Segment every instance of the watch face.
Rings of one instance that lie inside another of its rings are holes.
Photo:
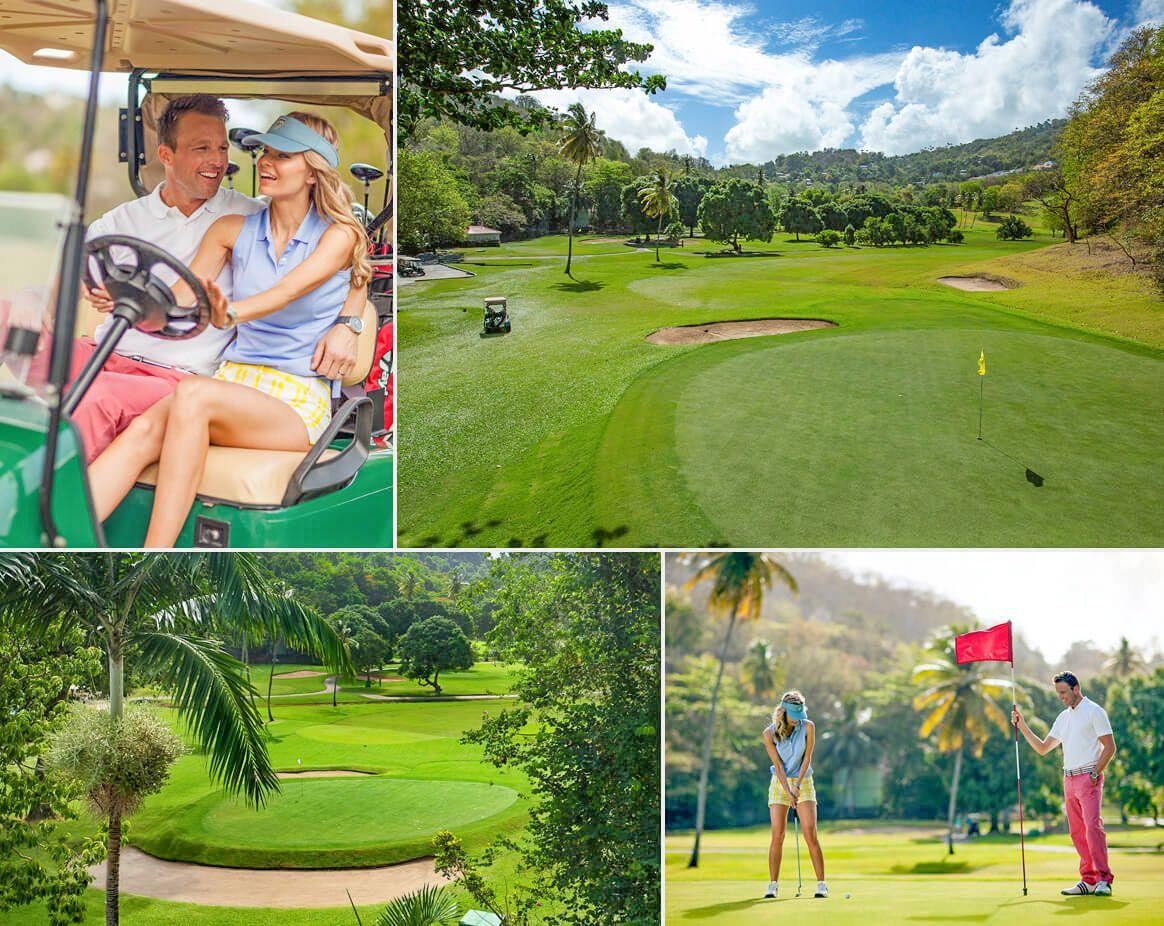
[[[352,331],[358,335],[362,333],[364,327],[363,323],[363,319],[357,316],[351,316],[345,322]]]

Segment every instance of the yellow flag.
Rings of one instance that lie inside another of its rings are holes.
[[[984,351],[981,351],[978,360],[978,376],[986,376],[986,364]]]

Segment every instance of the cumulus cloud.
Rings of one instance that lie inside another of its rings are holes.
[[[996,33],[985,38],[971,54],[914,46],[901,63],[894,80],[895,98],[876,107],[861,128],[861,146],[891,154],[997,135],[1065,113],[1084,85],[1101,72],[1091,64],[1112,35],[1115,24],[1094,4],[1077,0],[1013,0],[1000,19],[1010,38],[1003,41]]]
[[[1147,26],[1159,26],[1164,25],[1164,0],[1139,0],[1133,19],[1136,25]]]
[[[633,153],[641,147],[648,147],[656,151],[673,150],[678,153],[705,156],[707,152],[708,139],[700,135],[688,136],[675,112],[641,92],[632,90],[568,90],[540,91],[533,94],[543,104],[563,111],[576,102],[581,102],[586,109],[597,114],[596,124],[610,137],[621,142]]]

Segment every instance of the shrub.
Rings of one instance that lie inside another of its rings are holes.
[[[964,233],[960,230],[955,229],[949,232],[946,239],[953,244],[960,244],[964,242],[965,238]]]
[[[845,228],[843,234],[846,246],[853,247],[856,241],[856,232],[853,225],[850,223]]]
[[[829,248],[835,246],[842,240],[841,234],[835,230],[825,229],[818,234],[817,238],[824,248]]]
[[[1002,221],[996,231],[996,235],[999,239],[1008,240],[1018,240],[1031,237],[1034,231],[1017,216],[1011,215]]]

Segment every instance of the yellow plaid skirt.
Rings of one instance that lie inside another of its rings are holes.
[[[317,377],[305,377],[283,372],[270,366],[224,361],[215,372],[213,378],[254,388],[285,402],[301,417],[307,429],[310,441],[317,441],[329,423],[331,415],[331,391],[328,381]]]
[[[768,799],[768,805],[791,805],[802,802],[816,802],[815,786],[811,772],[800,784],[798,800],[794,802],[790,793],[783,787],[774,773],[771,777]],[[789,776],[789,783],[800,781],[797,777]]]

